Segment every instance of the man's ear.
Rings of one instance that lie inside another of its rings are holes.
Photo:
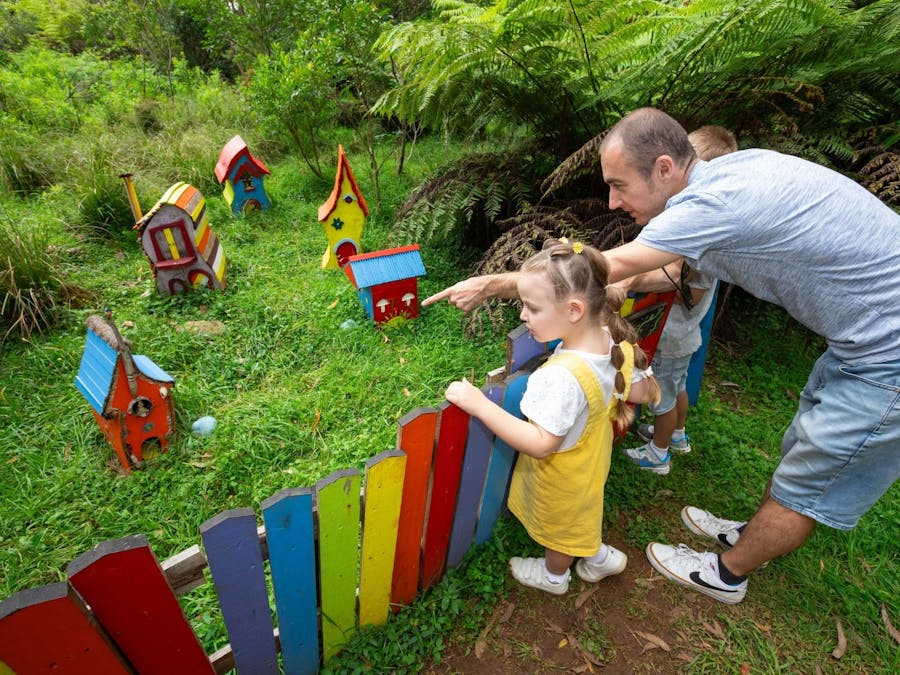
[[[663,154],[656,158],[654,165],[654,170],[656,171],[659,178],[664,181],[671,179],[675,172],[675,163],[671,156]]]
[[[585,303],[582,299],[573,298],[568,301],[568,307],[569,319],[571,323],[574,323],[581,319],[586,310]]]

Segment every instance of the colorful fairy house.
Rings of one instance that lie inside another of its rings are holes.
[[[170,187],[150,211],[143,215],[129,174],[122,174],[129,200],[136,222],[134,229],[138,230],[142,247],[150,262],[158,293],[172,295],[203,286],[219,290],[225,290],[226,260],[225,253],[209,224],[205,200],[198,189],[182,181]]]
[[[318,208],[318,219],[322,224],[328,241],[328,245],[323,255],[321,265],[322,269],[334,269],[342,267],[351,256],[361,253],[360,243],[364,222],[369,212],[366,202],[360,191],[342,146],[338,145],[338,162],[334,187],[327,201]]]
[[[219,183],[224,185],[223,196],[234,214],[239,215],[248,210],[269,208],[271,204],[265,192],[263,181],[264,176],[271,173],[265,164],[251,154],[245,142],[240,135],[234,135],[223,148],[214,170],[215,175]]]
[[[174,379],[147,357],[131,353],[130,343],[122,337],[110,317],[105,321],[99,316],[93,315],[87,318],[87,337],[75,385],[93,408],[94,415],[106,438],[113,447],[125,471],[142,466],[146,456],[158,446],[160,451],[165,452],[175,428],[175,416],[173,396]]]
[[[425,268],[419,253],[419,244],[412,245],[350,256],[343,268],[344,272],[357,290],[357,294],[365,309],[369,318],[380,324],[391,322],[399,322],[418,317],[418,277],[426,274]]]

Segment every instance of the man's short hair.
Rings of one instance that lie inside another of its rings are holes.
[[[601,146],[601,155],[604,147],[614,140],[621,142],[635,169],[646,178],[652,174],[656,159],[663,155],[669,155],[678,166],[686,166],[697,156],[688,138],[687,132],[677,121],[667,114],[657,109],[648,107],[635,110],[618,121],[609,131]]]
[[[726,128],[715,125],[705,125],[688,134],[688,138],[700,159],[708,161],[721,156],[737,151],[738,147],[734,134]]]

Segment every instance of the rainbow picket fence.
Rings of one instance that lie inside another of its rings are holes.
[[[358,628],[386,623],[390,610],[411,604],[418,593],[436,584],[448,570],[457,566],[471,548],[489,540],[503,511],[516,451],[457,407],[445,402],[437,408],[416,409],[399,420],[397,448],[372,457],[363,468],[336,471],[311,487],[287,489],[261,502],[262,527],[252,507],[223,511],[199,526],[203,549],[196,545],[159,563],[142,534],[104,542],[69,563],[66,581],[23,590],[0,602],[0,675],[42,673],[138,673],[145,675],[180,673],[222,673],[234,668],[241,674],[314,673],[340,651]],[[516,416],[529,374],[548,346],[534,341],[523,326],[509,334],[506,366],[490,374],[483,389],[489,398]],[[212,655],[206,653],[180,606],[178,597],[206,583],[207,567],[214,585],[230,643]],[[642,341],[655,345],[672,297],[671,292],[644,306],[656,316],[644,323]],[[277,626],[272,621],[264,559],[269,560]]]

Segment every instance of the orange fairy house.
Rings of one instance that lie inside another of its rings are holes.
[[[271,204],[264,190],[263,177],[271,173],[264,163],[251,154],[245,142],[240,135],[234,135],[222,149],[214,172],[219,183],[224,185],[223,196],[231,208],[233,213],[239,215],[248,210],[269,208]]]
[[[419,253],[418,244],[351,256],[342,269],[357,290],[357,294],[369,317],[377,323],[399,322],[418,317],[418,299],[417,278],[426,274],[425,268]]]
[[[170,187],[146,215],[142,215],[130,174],[122,174],[129,200],[136,222],[134,229],[138,230],[142,247],[150,262],[158,292],[162,294],[175,294],[204,286],[220,290],[225,290],[226,255],[209,224],[205,200],[198,189],[182,181]]]
[[[142,466],[150,443],[158,444],[160,451],[166,451],[175,426],[175,417],[173,395],[174,379],[147,357],[142,355],[132,355],[129,342],[122,337],[108,314],[106,322],[95,314],[87,318],[87,338],[75,385],[91,405],[96,419],[105,436],[114,449],[125,472]]]
[[[342,267],[350,256],[361,253],[360,241],[364,222],[369,212],[366,202],[360,191],[346,156],[341,145],[338,145],[338,162],[334,187],[327,201],[320,206],[318,212],[318,219],[323,225],[328,242],[328,246],[323,254],[321,268],[325,269]]]

